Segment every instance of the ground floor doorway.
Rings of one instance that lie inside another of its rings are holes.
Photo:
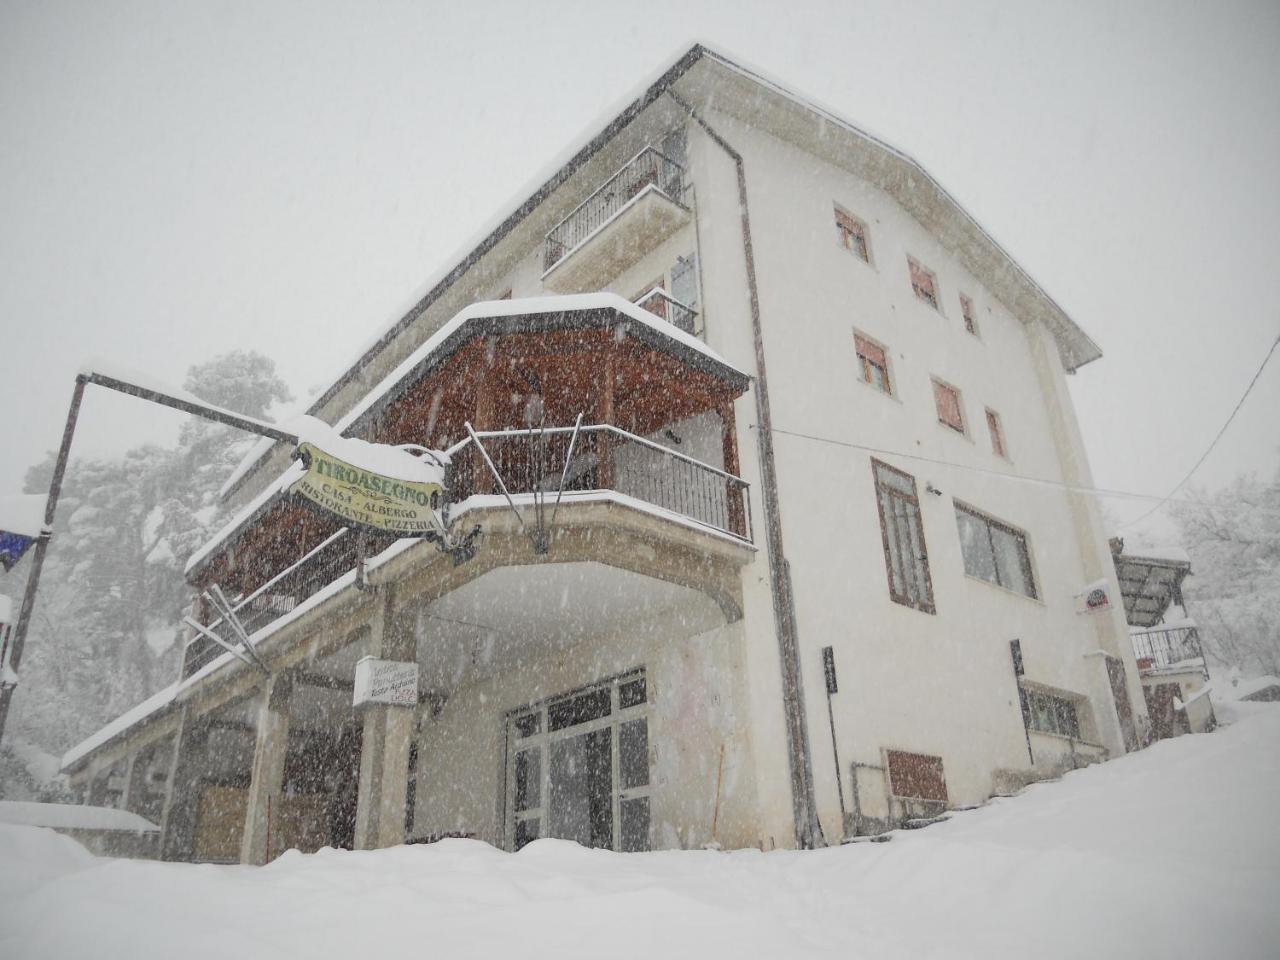
[[[506,837],[508,849],[517,850],[540,836],[573,840],[585,846],[627,851],[650,850],[650,782],[648,701],[645,674],[642,669],[545,700],[507,715]]]

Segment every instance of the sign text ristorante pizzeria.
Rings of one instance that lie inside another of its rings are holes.
[[[302,496],[351,523],[402,536],[422,536],[442,533],[440,513],[444,499],[444,487],[438,483],[408,481],[379,474],[353,465],[330,455],[311,443],[303,442],[296,453],[305,467],[305,473],[289,487],[289,493]]]

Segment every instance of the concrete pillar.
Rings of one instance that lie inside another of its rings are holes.
[[[1125,684],[1134,725],[1146,723],[1146,709],[1107,536],[1103,530],[1101,514],[1091,496],[1071,489],[1064,493],[1071,515],[1082,574],[1079,590],[1098,579],[1106,579],[1114,604],[1112,610],[1088,615],[1095,635],[1096,649],[1118,659],[1124,667]],[[1065,483],[1087,488],[1094,484],[1055,341],[1045,326],[1033,323],[1027,327],[1034,367],[1047,408],[1055,450]],[[1099,732],[1104,745],[1116,756],[1131,748],[1120,721],[1103,657],[1097,657],[1097,680],[1093,702],[1098,712]]]
[[[280,805],[285,764],[288,747],[293,677],[288,671],[271,675],[265,682],[258,717],[257,733],[240,856],[242,863],[262,865],[270,861],[274,850],[281,849],[279,833]]]
[[[410,751],[417,708],[386,705],[369,705],[362,708],[363,727],[354,846],[358,849],[373,849],[403,843]],[[416,660],[416,640],[411,627],[396,630],[393,625],[394,593],[390,586],[381,588],[385,592],[370,625],[369,654],[382,659],[408,661]]]
[[[205,760],[208,732],[207,724],[190,715],[190,706],[184,704],[178,730],[175,735],[166,784],[166,795],[161,821],[161,860],[185,860],[190,859],[194,835],[200,773]]]
[[[144,774],[146,764],[139,762],[139,751],[135,751],[128,756],[124,780],[124,789],[120,803],[120,808],[127,811],[137,812],[138,795],[138,782]]]

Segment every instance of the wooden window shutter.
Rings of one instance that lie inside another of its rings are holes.
[[[943,422],[957,430],[963,432],[964,426],[957,392],[952,388],[934,380],[933,387],[938,417]]]
[[[887,370],[887,360],[883,349],[859,335],[855,335],[856,350],[858,354],[880,367]]]

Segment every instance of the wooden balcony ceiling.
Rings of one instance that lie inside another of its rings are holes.
[[[580,411],[586,424],[610,424],[644,437],[700,413],[717,412],[732,430],[732,402],[747,389],[746,375],[685,343],[689,338],[673,327],[671,338],[611,307],[473,318],[424,357],[345,431],[349,435],[389,444],[415,443],[441,450],[464,438],[466,421],[479,431],[528,427],[526,413],[534,396],[541,397],[546,426],[571,426]],[[295,563],[342,526],[341,521],[281,496],[229,537],[223,546],[191,572],[195,584],[219,583],[229,595],[255,588],[275,572]],[[372,554],[395,539],[370,543]],[[354,563],[354,539],[344,545]]]
[[[1171,603],[1179,597],[1182,583],[1190,571],[1190,563],[1186,560],[1136,556],[1122,554],[1114,558],[1128,625],[1135,627],[1150,627],[1160,622]]]

